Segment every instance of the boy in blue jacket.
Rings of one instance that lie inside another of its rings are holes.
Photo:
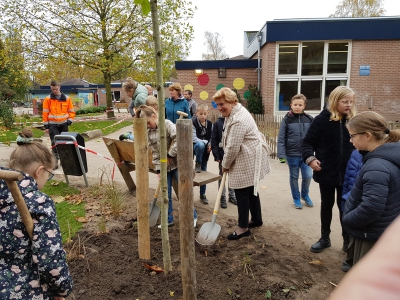
[[[300,198],[305,201],[306,206],[312,207],[313,203],[309,196],[309,188],[312,177],[312,169],[302,161],[301,152],[301,147],[302,141],[308,130],[311,124],[313,119],[311,116],[304,112],[306,105],[306,97],[302,94],[298,94],[292,97],[290,105],[291,109],[284,118],[281,123],[278,139],[278,157],[282,164],[287,161],[290,173],[290,185],[295,209],[302,209],[302,205]],[[301,169],[302,178],[301,193],[300,193],[298,184],[299,174],[299,169]]]

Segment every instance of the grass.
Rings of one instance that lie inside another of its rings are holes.
[[[107,135],[120,129],[124,127],[132,125],[132,121],[124,121],[120,123],[116,124],[119,120],[89,120],[91,121],[74,122],[69,128],[69,132],[77,132],[81,134],[87,131],[99,129],[102,131],[103,135]],[[30,123],[24,123],[21,125],[17,125],[10,130],[0,126],[0,142],[8,144],[15,141],[18,135],[22,128],[31,126],[32,122],[36,122],[35,119],[39,119],[38,123],[42,122],[40,118],[33,117],[25,121]],[[41,138],[44,134],[44,130],[32,128],[33,133],[35,138]],[[16,120],[17,123],[21,121]]]
[[[83,227],[82,223],[77,221],[76,218],[85,216],[84,202],[77,204],[72,204],[66,201],[55,204],[57,215],[57,217],[60,227],[62,238],[63,243],[65,243],[74,237],[79,230]],[[65,183],[51,180],[43,187],[42,191],[51,197],[60,196],[64,197],[68,195],[76,194],[80,194],[80,191],[78,189],[71,187]]]

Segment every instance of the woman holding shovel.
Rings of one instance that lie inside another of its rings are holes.
[[[212,98],[216,103],[221,114],[225,119],[223,131],[222,144],[224,151],[224,157],[222,161],[222,168],[223,172],[229,172],[229,187],[234,189],[237,201],[238,213],[238,227],[233,233],[228,236],[228,240],[236,240],[251,234],[249,228],[263,226],[260,200],[258,192],[258,183],[269,174],[270,170],[268,159],[269,150],[264,137],[259,131],[254,120],[248,111],[238,101],[236,93],[229,88],[223,87]],[[251,219],[249,221],[249,211],[251,215]]]
[[[40,190],[53,175],[50,171],[54,167],[55,161],[49,150],[45,145],[32,141],[32,131],[24,129],[18,136],[17,140],[18,146],[10,156],[9,168],[0,167],[0,197],[0,299],[33,299],[58,300],[69,295],[72,290],[72,281],[66,261],[66,254],[62,246],[61,234],[53,201]],[[10,180],[3,180],[6,175],[15,172],[21,179],[10,188]],[[23,203],[27,214],[20,213],[16,206]]]

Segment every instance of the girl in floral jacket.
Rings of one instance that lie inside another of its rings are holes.
[[[72,281],[66,261],[66,255],[62,245],[60,230],[53,201],[40,190],[53,175],[50,171],[54,166],[54,159],[48,148],[40,143],[32,142],[32,131],[24,129],[16,141],[19,145],[10,156],[10,168],[0,167],[1,170],[14,170],[22,173],[24,178],[17,182],[34,223],[32,242],[24,225],[13,198],[5,182],[0,179],[0,299],[41,299],[48,300],[62,299],[72,292]]]

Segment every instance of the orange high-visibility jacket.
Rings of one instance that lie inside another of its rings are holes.
[[[62,93],[60,99],[56,98],[52,92],[51,94],[44,99],[43,104],[43,109],[42,118],[43,124],[47,127],[52,124],[58,124],[56,125],[62,124],[67,122],[68,120],[72,122],[74,120],[75,114],[71,98],[67,96]]]

